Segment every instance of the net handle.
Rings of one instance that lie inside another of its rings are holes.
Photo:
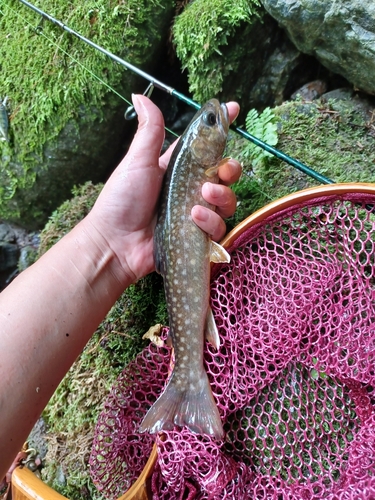
[[[367,183],[336,183],[338,184],[324,185],[309,188],[292,193],[270,203],[253,213],[241,222],[231,231],[223,239],[220,244],[225,248],[230,248],[241,234],[256,224],[260,223],[267,218],[275,214],[298,204],[302,204],[316,197],[329,196],[341,196],[350,193],[370,194],[375,195],[375,184]]]

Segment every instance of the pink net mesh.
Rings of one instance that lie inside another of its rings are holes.
[[[208,344],[205,348],[205,364],[226,432],[223,442],[194,434],[185,429],[176,429],[157,437],[137,433],[138,425],[149,407],[164,387],[170,365],[170,349],[150,345],[124,371],[113,388],[98,422],[91,458],[92,477],[98,488],[109,498],[116,498],[129,488],[143,469],[156,438],[158,458],[151,480],[152,499],[331,499],[375,499],[375,366],[375,280],[375,234],[374,195],[348,194],[339,198],[327,196],[285,210],[246,230],[230,248],[231,263],[214,267],[211,285],[212,306],[221,338],[221,347],[217,352]]]

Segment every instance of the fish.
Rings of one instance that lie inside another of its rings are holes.
[[[163,276],[166,301],[169,319],[169,335],[174,351],[174,367],[164,390],[146,414],[138,431],[153,433],[185,426],[195,433],[209,435],[221,440],[224,434],[220,416],[204,366],[203,352],[205,338],[218,350],[220,343],[218,332],[210,305],[210,262],[229,262],[230,257],[226,250],[214,241],[193,222],[190,211],[197,204],[213,209],[202,197],[202,185],[207,181],[215,183],[219,181],[217,171],[223,159],[229,128],[228,109],[216,99],[211,99],[198,111],[180,138],[173,152],[164,177],[159,203],[158,216],[154,236],[154,258],[156,271]]]
[[[4,97],[6,98],[1,102],[0,103],[0,140],[9,142],[8,130],[9,126],[9,122],[8,115],[6,107],[8,97]]]

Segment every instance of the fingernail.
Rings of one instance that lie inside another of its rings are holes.
[[[192,214],[196,217],[195,218],[202,222],[204,222],[208,221],[209,217],[209,214],[205,208],[201,206],[197,205],[198,206],[194,206],[192,210]]]
[[[139,99],[137,94],[132,93],[131,95],[132,101],[135,106],[139,103]]]

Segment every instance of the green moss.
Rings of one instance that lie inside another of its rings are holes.
[[[333,101],[327,104],[319,101],[314,103],[288,102],[274,109],[278,124],[278,141],[277,148],[336,182],[375,182],[375,129],[363,108],[354,101]],[[293,192],[319,184],[315,180],[275,157],[267,157],[262,161],[255,164],[250,159],[244,159],[244,174],[239,182],[234,186],[239,202],[239,207],[234,217],[229,220],[229,228],[233,227],[247,216],[270,202]],[[247,141],[234,137],[229,144],[229,154],[237,158],[247,146]]]
[[[90,181],[81,186],[75,187],[72,191],[72,199],[65,201],[58,209],[54,211],[45,227],[41,233],[41,239],[39,249],[39,256],[43,254],[50,248],[88,214],[95,202],[104,184],[93,185]]]
[[[127,73],[124,68],[76,38],[62,31],[59,27],[41,18],[34,12],[14,0],[1,0],[0,5],[0,69],[2,77],[0,97],[9,96],[10,124],[10,143],[0,142],[0,155],[3,182],[0,191],[0,216],[4,218],[12,216],[14,208],[9,202],[17,188],[31,187],[34,183],[36,166],[43,165],[43,146],[58,136],[69,120],[91,122],[103,116],[102,110],[108,90],[107,85],[121,91]],[[96,0],[68,2],[57,2],[47,0],[43,2],[36,2],[43,10],[66,23],[76,31],[112,52],[136,64],[145,63],[151,59],[153,46],[161,37],[155,19],[166,9],[172,7],[172,1],[164,2],[160,0],[130,0],[120,3],[116,0]],[[94,78],[95,73],[106,85]]]
[[[173,29],[177,54],[184,68],[188,70],[188,75],[190,90],[197,101],[202,103],[222,90],[223,81],[230,72],[237,72],[244,59],[231,60],[229,63],[228,58],[222,57],[222,52],[235,34],[238,27],[254,21],[261,17],[260,2],[256,0],[242,0],[235,2],[231,0],[194,0],[176,20]]]
[[[333,101],[329,103],[318,102],[314,103],[290,103],[279,107],[276,112],[279,117],[279,147],[286,153],[300,160],[320,173],[332,179],[336,182],[375,182],[375,151],[374,130],[366,114],[361,107],[356,106],[355,101]],[[318,183],[277,159],[272,157],[267,166],[258,172],[268,183],[274,196],[278,196],[314,185]]]
[[[159,323],[168,324],[162,278],[154,273],[140,280],[126,290],[112,308],[61,383],[44,411],[44,417],[48,426],[49,449],[43,474],[44,480],[61,493],[72,500],[86,498],[102,498],[92,485],[87,465],[96,423],[104,401],[118,375],[146,344],[142,339],[142,335],[153,325]],[[102,187],[88,183],[83,186],[75,189],[73,199],[64,203],[54,213],[41,235],[40,255],[45,252],[84,217],[92,207]],[[65,477],[63,484],[58,478],[62,471]]]

